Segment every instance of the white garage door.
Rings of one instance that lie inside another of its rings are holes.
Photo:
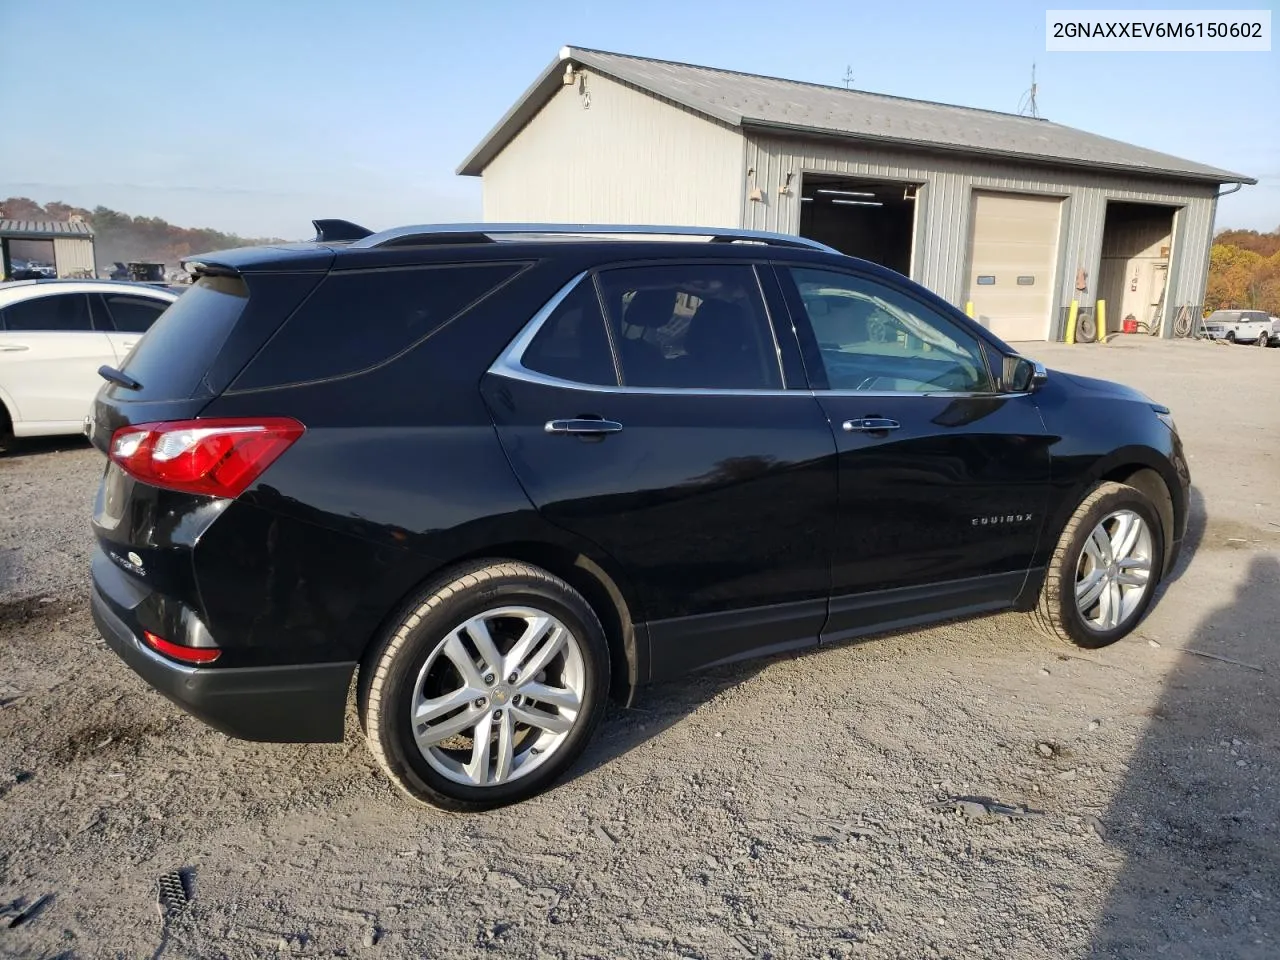
[[[1049,335],[1062,201],[1058,198],[1044,198],[1005,194],[975,192],[970,243],[969,299],[974,304],[974,317],[1004,340],[1045,340]]]

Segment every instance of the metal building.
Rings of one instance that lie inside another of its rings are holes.
[[[4,279],[23,279],[40,276],[73,277],[95,277],[94,235],[91,226],[81,218],[68,221],[26,221],[0,219],[0,264]]]
[[[484,217],[490,221],[622,222],[741,227],[805,235],[906,273],[960,307],[970,301],[979,320],[1009,340],[1060,339],[1071,300],[1089,311],[1100,296],[1108,301],[1108,328],[1117,329],[1127,315],[1172,334],[1174,314],[1182,308],[1197,316],[1204,295],[1216,202],[1223,184],[1256,184],[1254,179],[1038,119],[567,46],[459,167],[458,174],[483,177]]]

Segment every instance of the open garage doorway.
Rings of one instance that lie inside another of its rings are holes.
[[[1160,323],[1164,310],[1176,208],[1162,205],[1109,200],[1106,208],[1097,294],[1097,298],[1107,302],[1107,331],[1099,331],[1099,336],[1121,330],[1126,319],[1136,322],[1141,333],[1153,329]]]
[[[827,244],[843,253],[883,265],[904,275],[910,275],[916,215],[916,185],[899,182],[873,181],[818,174],[803,174],[801,185],[800,235]]]

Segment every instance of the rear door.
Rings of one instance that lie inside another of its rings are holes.
[[[103,364],[113,365],[117,360],[107,333],[93,328],[89,297],[83,293],[48,293],[10,304],[0,312],[0,384],[15,406],[15,434],[75,431],[81,428],[101,381],[96,371]]]
[[[776,337],[756,267],[740,260],[732,263],[694,262],[622,267],[586,274],[545,307],[484,378],[483,391],[511,464],[529,497],[547,519],[597,545],[624,570],[642,604],[635,619],[648,621],[655,678],[768,650],[815,644],[826,615],[830,578],[831,523],[836,505],[834,442],[823,411],[801,381],[797,346]]]
[[[993,609],[1011,602],[1020,591],[1034,551],[1048,496],[1049,438],[1031,396],[999,393],[980,340],[959,321],[906,290],[857,273],[793,266],[779,270],[820,403],[832,425],[839,450],[839,516],[834,528],[832,612],[825,637],[837,639],[874,626],[925,618],[946,611]]]
[[[170,304],[170,300],[129,292],[111,292],[97,295],[97,302],[109,319],[111,328],[108,335],[117,359],[117,364],[122,364],[141,338]]]

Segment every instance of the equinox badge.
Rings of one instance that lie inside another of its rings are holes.
[[[1017,523],[1030,521],[1032,518],[1032,514],[1022,514],[1017,514],[977,517],[971,519],[971,526],[978,526]]]

